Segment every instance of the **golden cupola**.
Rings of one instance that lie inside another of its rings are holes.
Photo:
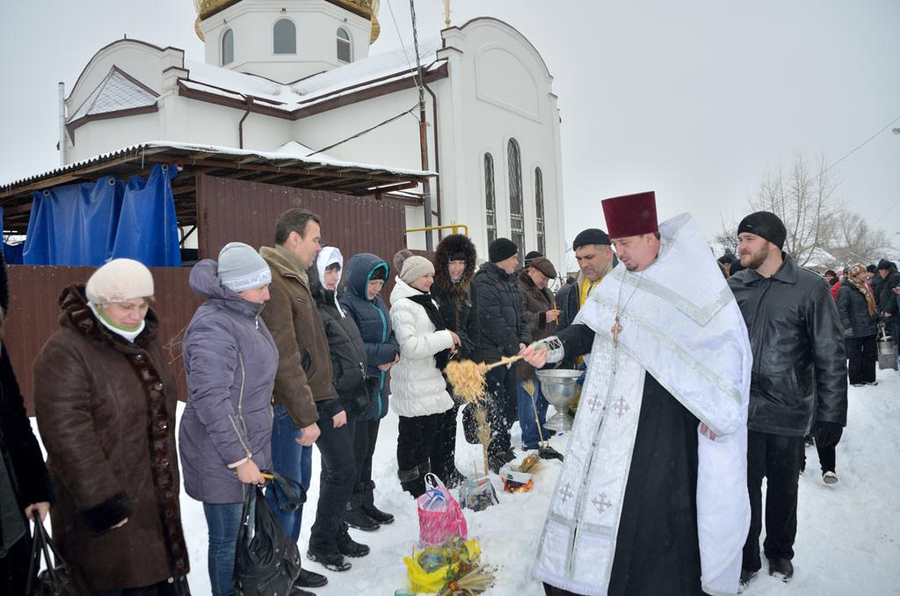
[[[353,13],[371,20],[371,29],[370,44],[375,42],[380,33],[380,25],[377,19],[380,0],[326,0],[330,3],[345,9]],[[205,40],[200,27],[200,22],[237,3],[242,0],[194,0],[197,17],[195,24],[195,31],[200,39]]]

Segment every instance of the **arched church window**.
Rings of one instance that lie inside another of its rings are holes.
[[[221,63],[223,66],[232,63],[234,60],[234,35],[232,29],[227,29],[222,36],[221,58],[222,57]]]
[[[510,202],[510,239],[517,245],[520,263],[526,251],[524,237],[524,206],[522,184],[521,158],[519,145],[515,139],[510,139],[508,143],[509,196]]]
[[[493,242],[497,237],[496,214],[496,207],[493,159],[491,153],[485,153],[484,158],[485,191],[486,213],[486,224],[488,243]]]
[[[296,54],[296,25],[289,19],[284,18],[277,21],[273,27],[274,54]]]
[[[543,184],[543,178],[541,169],[535,167],[535,203],[536,213],[535,217],[537,237],[537,251],[546,256],[546,245],[545,226],[544,207]]]
[[[338,28],[336,33],[337,55],[337,59],[342,62],[348,63],[352,62],[352,47],[350,34],[345,28]]]

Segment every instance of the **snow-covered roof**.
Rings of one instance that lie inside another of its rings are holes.
[[[140,83],[123,71],[116,67],[112,67],[104,79],[67,121],[71,123],[84,117],[131,109],[155,106],[158,95],[150,89]]]
[[[193,60],[185,60],[185,67],[189,72],[188,79],[181,84],[190,89],[233,99],[242,100],[248,96],[265,102],[269,107],[288,112],[313,105],[317,102],[413,76],[416,69],[414,47],[407,47],[380,54],[297,81],[289,85],[281,84],[256,75],[243,73]],[[442,43],[439,38],[420,43],[420,53],[423,69],[427,72],[437,69],[443,62],[437,60],[437,52]]]
[[[5,183],[0,183],[0,192],[8,192],[13,188],[39,179],[48,178],[110,159],[157,149],[170,149],[224,156],[243,157],[256,157],[266,161],[281,162],[288,160],[304,165],[314,165],[363,170],[419,178],[437,176],[436,172],[337,160],[321,152],[308,158],[312,150],[298,143],[291,141],[275,151],[269,152],[201,144],[166,141],[153,141],[135,145],[89,158],[47,171],[38,173]]]

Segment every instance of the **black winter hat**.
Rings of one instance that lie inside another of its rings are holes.
[[[498,238],[489,245],[489,260],[493,263],[497,263],[505,260],[513,256],[518,253],[518,248],[516,244],[507,238]]]
[[[524,261],[524,267],[529,267],[534,259],[538,257],[543,257],[544,255],[538,251],[532,251],[528,252],[525,256]]]
[[[787,235],[786,229],[783,223],[778,216],[773,213],[764,211],[759,211],[746,216],[740,223],[738,227],[737,234],[746,233],[751,233],[761,237],[774,244],[780,249],[782,249]]]
[[[573,244],[573,251],[583,246],[599,244],[606,245],[611,245],[610,239],[607,233],[600,229],[594,228],[581,231],[575,238]]]
[[[874,274],[877,270],[877,268],[875,264],[871,264],[867,266],[867,271]]]
[[[878,270],[889,270],[895,267],[894,263],[884,258],[879,261],[878,266]]]

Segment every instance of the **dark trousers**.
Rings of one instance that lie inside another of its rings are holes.
[[[357,474],[356,484],[353,493],[361,493],[372,490],[374,486],[372,479],[372,464],[380,423],[380,419],[374,420],[355,420],[352,430],[353,436],[353,445]]]
[[[748,432],[748,487],[751,510],[751,519],[748,537],[743,550],[743,568],[753,571],[761,569],[759,538],[762,528],[762,496],[761,487],[763,478],[767,478],[766,508],[765,515],[766,538],[764,542],[764,551],[767,558],[779,558],[792,559],[794,555],[793,547],[797,526],[797,505],[799,473],[804,455],[804,436],[784,436],[752,431]]]
[[[431,471],[430,460],[436,429],[439,419],[439,414],[425,416],[409,417],[400,416],[397,449],[398,474],[404,489],[417,497],[425,492],[424,475]]]
[[[876,335],[857,338],[846,338],[846,344],[848,361],[848,375],[850,384],[859,384],[876,382],[876,364],[878,357],[877,352]]]
[[[815,443],[816,448],[819,459],[821,470],[823,474],[828,471],[835,472],[836,470],[836,446],[825,447],[821,446],[817,443]],[[804,451],[803,460],[801,464],[801,472],[804,472],[806,468],[806,456]],[[807,444],[815,440],[811,437],[806,437]]]
[[[316,443],[321,455],[320,490],[315,520],[311,530],[309,543],[310,547],[323,552],[337,552],[337,538],[343,531],[343,524],[348,504],[353,494],[357,481],[356,459],[352,428],[357,422],[351,422],[335,429],[332,420],[328,415],[323,415],[320,408],[319,426],[321,433]]]
[[[517,418],[518,399],[517,392],[516,367],[509,367],[502,366],[489,371],[486,375],[486,393],[489,403],[489,412],[488,417],[493,437],[489,449],[490,458],[495,458],[511,449],[510,428]]]
[[[432,451],[430,459],[433,472],[445,482],[455,472],[455,461],[458,405],[449,410],[437,415],[437,420]]]
[[[8,549],[6,556],[0,558],[0,594],[25,594],[32,544],[29,533],[31,528],[27,526],[26,534]]]

